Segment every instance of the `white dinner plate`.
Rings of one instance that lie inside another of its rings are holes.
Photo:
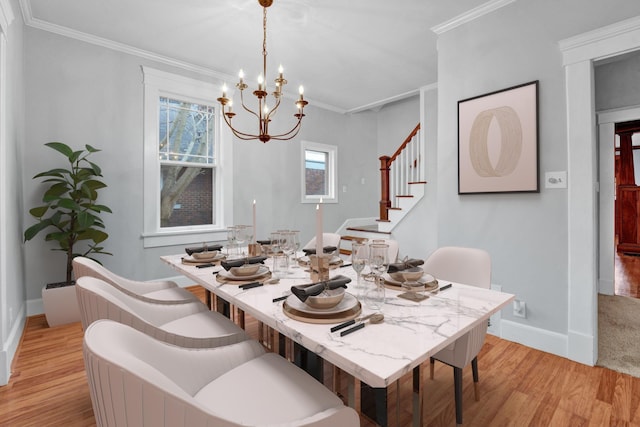
[[[318,309],[310,307],[306,303],[301,301],[298,297],[292,294],[286,300],[287,305],[300,312],[313,315],[336,315],[352,309],[359,304],[356,297],[346,291],[344,296],[340,303],[333,307],[328,309]]]
[[[183,260],[188,263],[204,263],[213,262],[221,260],[225,258],[225,255],[218,252],[219,253],[217,253],[211,257],[205,258],[201,258],[197,259],[192,256],[187,256],[183,257]]]
[[[421,278],[416,281],[425,286],[427,289],[433,287],[437,287],[438,282],[432,275],[428,274],[424,274]],[[395,286],[402,287],[404,282],[393,279],[388,273],[384,273],[382,277],[384,278],[385,282]]]
[[[217,275],[230,280],[235,280],[242,281],[251,280],[259,278],[263,276],[269,272],[269,267],[262,265],[259,269],[255,274],[238,276],[230,272],[231,271],[221,270]]]

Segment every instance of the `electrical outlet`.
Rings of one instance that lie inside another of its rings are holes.
[[[513,301],[513,315],[516,317],[526,318],[526,304],[524,301],[518,300],[517,299]]]

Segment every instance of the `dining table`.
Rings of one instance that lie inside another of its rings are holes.
[[[349,378],[347,403],[359,411],[362,398],[362,386],[372,393],[375,407],[371,415],[380,426],[399,425],[399,415],[391,412],[387,396],[392,386],[396,386],[396,400],[400,399],[399,381],[406,375],[412,375],[412,425],[421,426],[423,421],[424,393],[423,364],[439,351],[450,345],[481,322],[488,322],[490,317],[511,302],[515,296],[508,293],[444,280],[439,283],[440,289],[450,284],[445,290],[425,294],[429,297],[420,301],[398,297],[406,291],[392,286],[385,286],[385,300],[380,309],[374,310],[367,305],[364,291],[373,284],[361,279],[362,286],[357,286],[357,276],[346,259],[330,271],[330,277],[343,276],[350,277],[345,296],[357,300],[355,308],[342,318],[328,321],[306,318],[290,308],[296,305],[291,287],[313,283],[306,267],[295,264],[285,272],[280,272],[278,281],[268,281],[270,274],[257,281],[262,285],[246,288],[225,279],[227,273],[218,263],[204,268],[184,261],[185,253],[161,256],[161,261],[207,290],[211,294],[250,316],[321,359],[330,363]],[[344,334],[345,328],[332,332],[333,327],[347,320],[369,315],[380,311],[385,319],[380,323],[367,322],[351,333]],[[267,259],[264,264],[272,270],[273,259]]]

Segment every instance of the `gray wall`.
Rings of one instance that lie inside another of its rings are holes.
[[[115,213],[103,215],[109,236],[105,248],[115,255],[101,257],[105,266],[126,277],[148,279],[171,276],[175,273],[159,261],[159,255],[182,252],[182,246],[144,249],[140,236],[142,228],[143,133],[142,74],[139,66],[144,65],[192,77],[198,76],[157,63],[28,27],[26,34],[26,107],[31,119],[26,131],[23,169],[25,204],[21,217],[25,224],[34,223],[27,210],[38,203],[42,195],[42,185],[30,179],[37,173],[52,167],[52,151],[42,145],[56,139],[77,148],[87,143],[104,150],[93,157],[103,169],[104,180],[110,186],[101,192],[102,201]],[[263,144],[258,141],[238,141],[233,144],[234,192],[234,223],[250,223],[252,200],[258,203],[258,233],[264,238],[269,231],[281,228],[299,228],[303,242],[312,237],[315,218],[314,204],[300,204],[300,140],[306,140],[338,146],[339,203],[325,205],[325,230],[336,230],[347,217],[371,216],[377,207],[375,203],[377,162],[375,116],[369,113],[351,117],[316,108],[312,104],[304,111],[307,115],[299,135],[293,141],[276,141]],[[64,258],[62,254],[49,251],[50,246],[39,236],[25,245],[25,258],[38,261],[36,268],[27,269],[26,283],[27,299],[39,299],[42,285],[64,279]],[[348,197],[342,192],[342,185],[347,185]]]
[[[640,105],[640,52],[634,52],[605,62],[601,64],[596,64],[594,72],[596,110],[600,111],[632,106]]]
[[[640,4],[626,1],[603,2],[574,0],[560,3],[551,1],[515,2],[497,11],[441,35],[438,41],[439,61],[438,76],[438,175],[437,179],[438,245],[458,245],[484,248],[491,254],[493,267],[492,281],[527,303],[528,319],[513,318],[509,309],[502,312],[507,319],[550,332],[567,333],[568,285],[568,231],[567,190],[545,189],[540,178],[540,193],[529,194],[457,195],[457,101],[534,80],[540,80],[539,105],[539,172],[567,170],[566,113],[564,73],[558,41],[636,15],[640,12]],[[400,227],[411,227],[411,222]]]

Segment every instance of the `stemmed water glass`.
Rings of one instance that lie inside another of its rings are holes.
[[[381,309],[385,298],[384,280],[381,275],[388,269],[388,252],[389,246],[386,244],[371,244],[369,247],[369,263],[370,269],[374,277],[374,287],[367,292],[367,301],[370,308],[377,310]]]
[[[227,257],[231,256],[231,252],[232,248],[236,245],[237,233],[237,227],[235,226],[230,226],[227,230]]]
[[[238,248],[238,254],[244,256],[245,256],[244,249],[239,249],[247,242],[253,237],[253,231],[252,233],[253,228],[252,226],[244,225],[239,225],[235,227],[237,228],[236,236],[236,240]]]
[[[356,287],[358,293],[363,294],[362,290],[361,275],[367,263],[368,257],[367,245],[366,244],[354,242],[352,243],[351,256],[352,267],[357,274]]]

